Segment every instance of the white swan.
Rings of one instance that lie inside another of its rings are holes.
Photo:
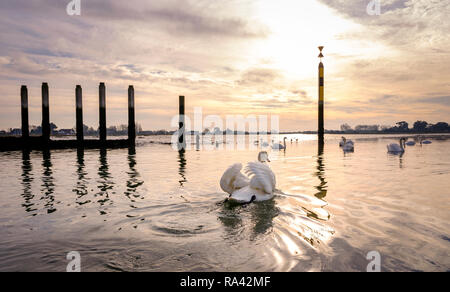
[[[223,191],[227,192],[230,196],[229,200],[244,204],[269,200],[273,198],[276,185],[276,179],[275,175],[266,162],[270,162],[267,152],[260,152],[258,156],[258,162],[250,162],[245,169],[245,172],[248,176],[242,174],[241,171],[243,167],[240,163],[233,165],[225,171],[220,181],[220,185]]]
[[[392,144],[387,145],[387,149],[389,153],[404,153],[405,151],[405,146],[406,138],[401,138],[399,142],[399,144],[394,143]]]
[[[344,137],[342,137],[342,139],[339,145],[345,153],[346,152],[353,152],[354,150],[354,142],[350,140],[348,140]]]
[[[350,144],[350,145],[354,146],[354,142],[352,140],[348,140],[344,137],[342,137],[342,139],[340,143],[339,144],[340,147],[344,147],[346,144]]]
[[[351,141],[350,141],[346,143],[342,146],[342,150],[345,152],[353,152],[354,150],[354,143]]]
[[[428,140],[424,140],[426,139],[423,137],[421,137],[420,140],[420,144],[423,145],[427,145],[432,144],[432,142]]]
[[[284,137],[283,142],[283,144],[279,143],[275,143],[272,145],[272,149],[277,150],[286,150],[286,143],[287,137]]]

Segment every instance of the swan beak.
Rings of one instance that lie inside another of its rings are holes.
[[[267,160],[268,162],[272,162],[271,161],[268,157]]]

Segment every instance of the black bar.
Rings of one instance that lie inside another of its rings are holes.
[[[77,141],[78,141],[81,146],[84,140],[84,132],[83,117],[82,88],[79,84],[76,87],[76,125]]]
[[[23,85],[21,88],[21,113],[22,133],[22,138],[24,139],[28,139],[29,137],[29,127],[28,106],[28,92],[27,87]]]
[[[107,138],[106,121],[106,90],[105,85],[104,83],[100,83],[99,90],[99,125],[100,141],[105,142]]]
[[[135,104],[134,87],[130,85],[128,91],[128,138],[130,142],[130,143],[134,144],[136,139],[136,134],[135,113]]]
[[[47,83],[43,83],[42,86],[42,138],[44,142],[44,143],[49,141],[51,133],[50,132],[50,123],[49,102],[49,88]]]

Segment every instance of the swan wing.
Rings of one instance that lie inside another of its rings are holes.
[[[276,183],[276,179],[275,175],[271,169],[265,164],[258,162],[252,162],[247,165],[245,170],[246,174],[251,177],[250,182],[250,187],[254,189],[263,191],[267,194],[271,194],[275,191]]]
[[[230,195],[235,191],[249,185],[250,183],[249,179],[241,173],[242,168],[243,168],[242,164],[238,163],[233,165],[226,170],[222,177],[220,181],[220,185],[223,191],[230,194]]]

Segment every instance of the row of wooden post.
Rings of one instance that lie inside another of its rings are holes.
[[[49,87],[47,83],[42,83],[42,139],[44,143],[50,141],[51,130],[50,129],[49,93]],[[107,138],[106,115],[106,88],[105,83],[100,83],[99,88],[99,134],[101,142],[106,142]],[[77,141],[82,144],[84,140],[83,108],[82,95],[82,87],[78,84],[75,89],[76,103],[76,127]],[[135,103],[134,88],[131,84],[128,89],[128,138],[131,143],[135,143],[136,135],[135,110]],[[22,139],[28,139],[30,135],[29,130],[28,101],[28,91],[27,86],[21,86],[21,103],[22,135]]]

